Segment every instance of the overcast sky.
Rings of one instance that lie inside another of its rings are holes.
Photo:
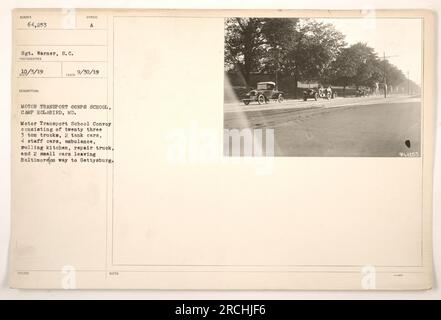
[[[388,58],[390,62],[398,67],[407,75],[408,70],[412,80],[421,85],[422,60],[421,31],[421,19],[392,19],[388,18],[366,19],[367,18],[351,19],[342,18],[338,19],[315,19],[319,21],[331,23],[340,31],[346,35],[346,41],[349,45],[358,42],[365,42],[370,46],[374,48],[378,55],[382,57],[384,52],[389,56],[397,56]]]

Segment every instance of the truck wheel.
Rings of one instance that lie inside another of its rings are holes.
[[[279,94],[278,97],[277,101],[280,103],[284,101],[284,99],[283,94]]]
[[[258,105],[259,104],[263,104],[267,101],[266,100],[263,94],[260,94],[257,98]]]

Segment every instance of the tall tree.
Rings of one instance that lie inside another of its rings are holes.
[[[350,48],[353,52],[356,64],[356,73],[352,80],[353,83],[357,88],[361,86],[372,86],[374,81],[376,80],[374,76],[378,76],[378,57],[373,48],[369,47],[366,43],[355,43]]]
[[[243,76],[247,84],[249,84],[249,78],[252,71],[260,70],[262,66],[260,60],[265,52],[264,46],[265,42],[262,35],[262,28],[264,20],[257,18],[227,18],[225,24],[225,61],[230,67],[238,70]]]
[[[333,25],[319,22],[312,20],[307,20],[298,26],[294,39],[291,43],[290,49],[285,62],[286,71],[292,76],[295,94],[297,95],[297,82],[303,80],[318,80],[326,76],[329,68],[331,68],[331,64],[335,60],[345,44],[344,40],[345,36],[341,32],[337,31]]]
[[[298,19],[290,18],[227,18],[225,25],[225,59],[230,69],[234,68],[242,74],[248,85],[249,83],[250,73],[267,71],[274,72],[279,68],[281,57],[286,51],[286,45],[292,39]]]
[[[406,81],[406,77],[404,73],[394,65],[386,61],[386,82],[388,86],[397,86]]]
[[[352,84],[352,79],[356,76],[357,72],[357,59],[355,51],[350,47],[346,48],[343,48],[340,53],[337,57],[333,62],[331,66],[330,71],[328,74],[328,81],[333,84],[343,86],[343,95],[346,96],[346,87]]]
[[[265,40],[265,44],[264,46],[267,54],[263,57],[262,62],[264,66],[263,71],[270,73],[276,73],[281,71],[285,57],[290,47],[290,43],[295,39],[296,31],[297,33],[296,27],[299,21],[299,18],[268,18],[264,20],[262,28],[262,35]]]

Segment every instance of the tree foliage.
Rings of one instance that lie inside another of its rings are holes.
[[[296,32],[295,27],[299,19],[280,19],[250,18],[227,18],[225,25],[225,59],[226,65],[230,68],[234,68],[241,72],[248,83],[250,72],[262,72],[269,69],[274,69],[276,65],[276,55],[286,51],[285,45],[290,43]]]
[[[290,54],[290,60],[293,62],[290,71],[300,80],[315,80],[325,77],[331,64],[338,56],[344,45],[344,35],[335,29],[333,25],[321,23],[311,20],[299,26],[297,33],[296,41],[292,43]]]
[[[265,51],[263,47],[264,41],[262,34],[263,19],[253,18],[231,18],[226,20],[225,37],[225,62],[231,66],[238,69],[244,76],[248,83],[250,71],[260,71],[261,67],[260,59],[264,52]]]
[[[311,19],[259,18],[227,18],[225,25],[225,67],[227,71],[232,70],[240,72],[249,86],[250,73],[264,73],[273,74],[277,73],[285,78],[290,78],[296,87],[298,81],[317,81],[340,86],[362,86],[373,87],[386,81],[388,85],[397,85],[406,80],[405,75],[395,66],[378,56],[374,50],[365,43],[358,43],[348,46],[345,42],[345,36],[330,24],[321,23]]]

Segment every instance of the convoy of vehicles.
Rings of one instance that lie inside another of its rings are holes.
[[[284,101],[284,92],[278,90],[277,86],[275,82],[267,81],[269,82],[258,82],[256,88],[249,91],[242,100],[245,105],[248,105],[252,102],[256,102],[259,104],[266,104],[272,101],[276,101],[280,103]],[[330,87],[332,86],[324,87],[320,85],[316,88],[310,88],[303,91],[303,100],[306,101],[309,99],[314,99],[316,102],[319,98],[328,100],[333,99],[337,97],[337,92]],[[359,88],[355,93],[355,97],[361,97],[366,96],[370,94],[369,90],[365,88]]]

